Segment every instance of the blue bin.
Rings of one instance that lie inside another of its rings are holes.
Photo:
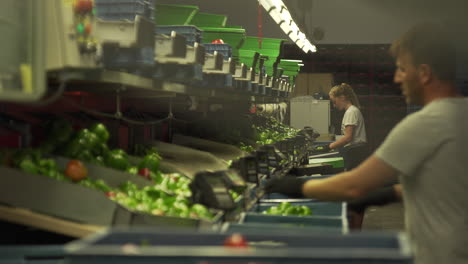
[[[22,246],[0,246],[0,263],[11,264],[65,264],[65,251],[64,246],[60,245],[48,245],[26,246],[20,245]]]
[[[119,47],[115,45],[104,45],[103,50],[102,63],[106,69],[121,71],[125,71],[142,76],[147,77],[152,77],[152,72],[155,64],[154,59],[154,52],[153,47],[139,48],[125,48]]]
[[[222,54],[225,60],[226,60],[231,57],[232,57],[232,47],[228,44],[209,43],[206,43],[202,45],[206,46],[205,47],[206,52],[212,54],[216,51],[221,54]]]
[[[247,232],[243,233],[249,247],[245,249],[224,247],[224,242],[231,233],[211,233],[153,230],[115,231],[96,235],[67,245],[66,250],[68,263],[77,264],[110,263],[114,264],[129,263],[137,264],[158,263],[172,264],[221,263],[242,263],[253,262],[287,264],[305,264],[332,263],[337,264],[358,263],[411,264],[411,252],[404,236],[396,233],[364,234],[366,233],[343,235],[332,233],[325,234],[312,232],[308,233],[275,232],[271,233]]]
[[[154,20],[154,12],[155,0],[95,0],[96,14],[97,17],[104,20],[116,21],[123,20],[129,20],[133,21],[136,15],[140,15],[151,20]]]
[[[321,202],[306,200],[292,200],[285,199],[281,200],[276,200],[276,202],[271,202],[266,203],[262,202],[256,205],[248,212],[241,216],[240,223],[247,224],[257,223],[258,224],[287,226],[308,227],[315,227],[338,228],[344,233],[348,232],[348,225],[346,209],[346,204],[344,203]],[[310,208],[312,212],[312,216],[301,216],[287,215],[289,216],[263,214],[262,212],[273,206],[277,206],[281,202],[286,202],[286,201],[295,206],[300,206],[304,205]]]
[[[172,26],[156,26],[156,32],[154,33],[158,34],[171,35],[171,32],[174,31],[178,34],[183,35],[186,39],[187,45],[193,46],[195,42],[200,43],[202,43],[202,31],[198,28],[196,26],[174,25]]]
[[[301,228],[304,227],[331,228],[335,228],[339,230],[343,233],[348,233],[347,222],[341,218],[335,217],[322,217],[306,216],[302,217],[298,216],[290,216],[272,215],[268,215],[256,213],[246,213],[244,217],[241,220],[240,224],[244,224],[248,225],[250,224],[271,225],[273,228],[278,227],[286,227],[284,228],[297,227]]]
[[[268,209],[273,206],[277,206],[280,202],[288,202],[295,206],[300,206],[304,205],[310,208],[312,212],[312,216],[342,217],[346,218],[346,203],[326,202],[320,202],[316,200],[304,199],[262,199],[259,204],[255,205],[250,211],[260,213]]]
[[[282,225],[278,224],[252,223],[228,223],[222,228],[223,232],[230,233],[248,233],[277,234],[287,233],[291,235],[308,233],[309,234],[313,233],[328,234],[342,234],[344,233],[342,228],[335,227],[331,226],[296,226],[289,224]]]

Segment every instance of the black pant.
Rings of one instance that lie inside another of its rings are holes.
[[[344,166],[346,170],[350,170],[356,167],[362,162],[369,156],[369,152],[367,143],[358,143],[348,146],[344,147],[342,150],[342,154],[344,162]]]

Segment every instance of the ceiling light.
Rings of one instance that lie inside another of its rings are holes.
[[[287,59],[283,59],[280,61],[292,62],[296,62],[300,63],[304,61],[300,60],[293,60]]]
[[[284,4],[282,0],[257,0],[265,9],[273,19],[280,27],[287,36],[300,48],[306,53],[310,51],[316,52],[316,47],[307,39],[305,34],[301,32],[299,28],[292,18],[290,12]]]

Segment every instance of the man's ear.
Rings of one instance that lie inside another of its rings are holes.
[[[432,80],[433,76],[432,70],[430,66],[427,64],[420,64],[418,67],[418,71],[419,79],[421,80],[422,84],[426,84]]]

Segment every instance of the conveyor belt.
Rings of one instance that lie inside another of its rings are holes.
[[[174,171],[179,172],[191,178],[193,178],[197,172],[209,170],[208,171],[226,170],[229,167],[227,163],[221,159],[207,152],[181,146],[175,144],[171,144],[158,141],[149,142],[149,145],[157,146],[158,152],[161,156],[166,167],[172,167]]]
[[[212,154],[215,156],[227,161],[240,157],[247,155],[247,153],[232,145],[226,144],[221,143],[203,139],[177,134],[173,135],[173,143],[179,145],[207,152]]]
[[[38,213],[25,209],[10,207],[0,205],[0,219],[19,224],[30,226],[49,231],[56,233],[67,235],[73,237],[81,238],[87,236],[96,232],[104,229],[104,226],[93,225],[83,224],[75,222],[65,220],[47,215],[42,214]]]

